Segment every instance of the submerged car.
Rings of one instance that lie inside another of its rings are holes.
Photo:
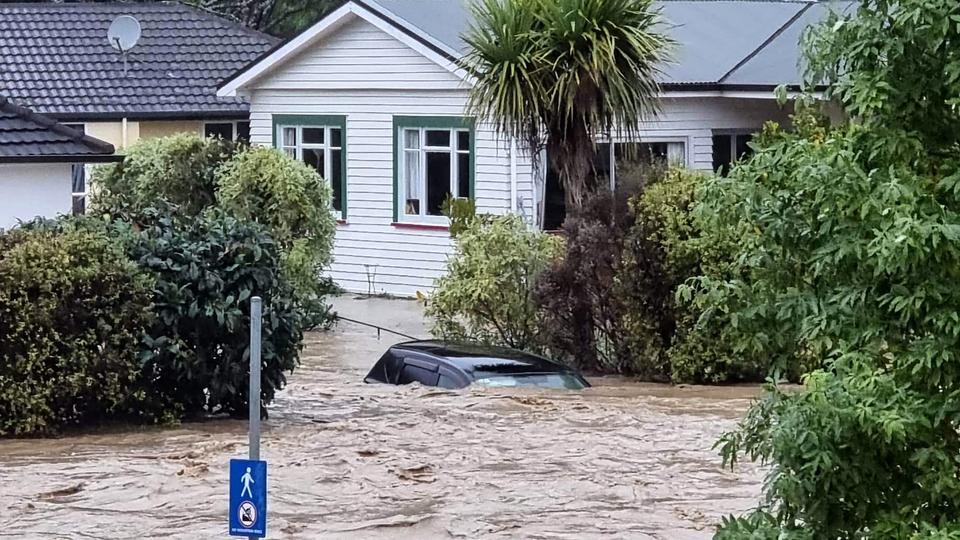
[[[364,379],[366,383],[376,382],[399,385],[418,382],[424,385],[452,389],[459,389],[475,383],[491,386],[532,386],[563,389],[581,389],[591,386],[579,372],[555,361],[513,349],[472,344],[424,340],[402,343],[392,346],[379,360]]]

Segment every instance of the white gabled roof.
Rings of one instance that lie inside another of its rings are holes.
[[[356,0],[351,0],[310,27],[296,36],[280,45],[229,78],[218,88],[217,95],[223,97],[236,96],[244,88],[267,74],[283,63],[338,31],[344,24],[358,17],[373,25],[449,71],[461,79],[467,79],[468,74],[458,66],[456,60],[459,56],[459,52],[451,49],[445,44],[432,38],[388,11],[380,9],[376,10]]]

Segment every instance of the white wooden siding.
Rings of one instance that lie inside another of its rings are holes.
[[[336,33],[280,66],[257,85],[257,89],[417,89],[430,90],[462,88],[462,80],[444,68],[357,16],[351,14],[352,20],[344,24]]]
[[[435,279],[443,274],[452,246],[448,231],[400,228],[393,225],[393,116],[462,116],[468,95],[459,78],[365,21],[356,19],[316,46],[288,62],[250,88],[252,143],[272,145],[273,114],[346,115],[347,173],[347,223],[338,225],[331,276],[344,290],[412,296],[417,291],[429,291]],[[685,141],[688,165],[700,169],[712,169],[712,130],[754,130],[767,120],[786,120],[786,112],[779,110],[773,100],[744,100],[717,98],[664,99],[661,116],[644,126],[640,136],[645,140],[669,139]],[[478,212],[502,214],[511,210],[509,145],[481,122],[476,129],[475,190]],[[531,220],[534,207],[530,160],[521,157],[518,151],[518,207]]]
[[[9,228],[15,226],[19,220],[27,221],[37,217],[53,218],[61,214],[69,214],[72,209],[71,165],[59,163],[29,163],[25,164],[0,164],[0,228]]]

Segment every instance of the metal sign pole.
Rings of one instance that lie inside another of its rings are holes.
[[[256,295],[251,300],[250,353],[249,388],[248,400],[249,404],[249,460],[260,460],[260,424],[261,402],[260,396],[261,370],[261,334],[262,312],[262,299]]]

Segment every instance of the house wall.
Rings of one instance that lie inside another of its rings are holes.
[[[71,212],[71,164],[37,164],[0,164],[0,228],[9,228],[15,225],[18,220],[28,220],[38,216],[50,217]]]
[[[167,136],[179,133],[191,133],[203,135],[203,121],[139,121],[139,138],[147,139]]]
[[[405,227],[393,223],[393,116],[464,116],[468,92],[459,78],[393,37],[357,17],[334,34],[270,72],[248,90],[251,103],[251,143],[273,145],[273,115],[344,115],[346,119],[347,163],[347,219],[337,229],[331,277],[348,291],[409,295],[430,289],[434,280],[443,274],[452,244],[447,230]],[[642,126],[641,139],[684,141],[688,167],[712,170],[712,137],[714,129],[737,131],[758,129],[765,120],[788,118],[772,100],[743,100],[716,98],[664,99],[661,116]],[[511,158],[508,144],[483,123],[476,129],[476,203],[478,212],[500,214],[511,211]],[[535,204],[530,159],[517,158],[517,209],[532,221]]]

